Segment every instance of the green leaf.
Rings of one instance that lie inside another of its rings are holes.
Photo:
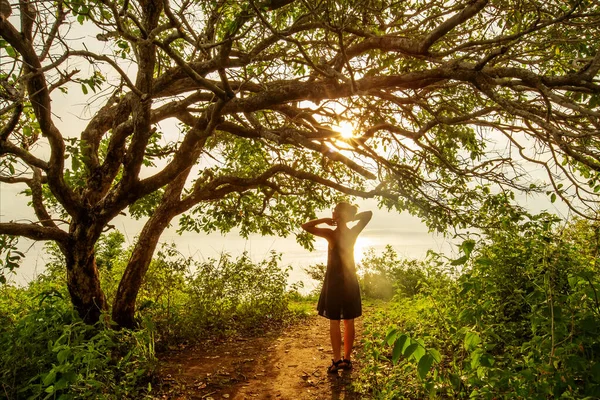
[[[395,341],[394,346],[392,353],[392,360],[393,364],[396,364],[403,352],[407,343],[407,339],[409,342],[409,340],[408,336],[403,334]]]
[[[88,90],[85,84],[81,84],[82,92],[86,95],[88,94]]]
[[[463,256],[455,260],[452,260],[450,264],[454,266],[461,265],[465,264],[467,262],[468,258],[467,256]]]
[[[384,341],[384,343],[388,345],[392,345],[396,339],[396,334],[397,336],[398,330],[395,328],[391,328],[388,332]]]
[[[410,345],[404,350],[403,355],[408,358],[409,357],[420,347],[420,344],[416,343],[414,343]]]
[[[64,378],[62,378],[58,380],[54,386],[54,387],[56,391],[65,389],[69,386],[69,382]]]
[[[425,354],[419,361],[417,369],[419,377],[424,380],[433,365],[434,358],[429,354]]]
[[[487,369],[483,367],[479,367],[476,372],[479,379],[483,379],[485,377]]]
[[[56,372],[55,370],[51,370],[44,378],[43,381],[43,385],[46,386],[47,386],[55,382],[56,378]]]
[[[474,285],[470,282],[464,282],[462,285],[462,289],[460,293],[459,293],[461,296],[467,293],[472,289]],[[465,311],[464,309],[463,312]]]
[[[460,377],[456,374],[450,374],[450,381],[452,385],[455,390],[459,390],[461,388],[462,384]]]
[[[428,351],[429,353],[433,358],[436,363],[440,363],[441,361],[441,355],[439,351],[435,349],[429,349]]]
[[[468,257],[471,253],[475,246],[475,241],[473,240],[466,240],[462,243],[461,248],[465,254],[466,257]]]
[[[422,343],[418,343],[421,345],[413,352],[412,356],[416,361],[419,361],[426,353],[425,347],[424,347]]]
[[[580,280],[581,279],[577,276],[570,276],[569,278],[568,276],[568,281],[571,288],[576,288]]]
[[[478,368],[479,367],[482,354],[482,352],[481,350],[477,350],[472,353],[471,358],[470,365],[472,370],[474,370]]]
[[[492,367],[495,361],[493,357],[489,354],[487,353],[483,353],[480,359],[480,364],[485,367]]]
[[[70,382],[75,382],[77,379],[77,375],[74,371],[70,370],[64,373],[63,372],[62,379],[68,380],[66,381]]]
[[[473,332],[467,332],[465,336],[464,342],[464,346],[466,350],[470,351],[474,350],[481,341],[481,340],[478,334]]]
[[[57,359],[60,364],[63,364],[65,360],[69,357],[70,353],[71,353],[70,348],[66,348],[61,350],[60,350],[57,355]]]
[[[556,193],[552,193],[550,199],[552,204],[553,203],[556,201]]]
[[[13,58],[16,58],[16,53],[13,47],[11,46],[6,46],[5,49],[8,55]]]

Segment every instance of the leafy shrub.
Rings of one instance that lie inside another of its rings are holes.
[[[149,318],[155,324],[157,333],[157,344],[160,345],[189,340],[186,334],[187,330],[182,328],[186,323],[184,319],[184,314],[190,311],[185,309],[189,296],[186,292],[190,281],[186,277],[193,265],[193,259],[183,257],[174,244],[163,244],[152,261],[145,276],[137,298],[137,320],[142,321]],[[115,264],[117,270],[123,271],[126,265],[126,260]],[[119,277],[116,281],[121,281]]]
[[[148,328],[135,331],[109,329],[101,323],[91,327],[82,322],[72,308],[61,285],[34,283],[28,288],[3,287],[0,305],[0,313],[3,323],[0,328],[0,379],[3,395],[9,399],[31,398],[45,398],[78,399],[83,398],[104,399],[138,398],[148,383],[154,366],[153,332]]]
[[[380,254],[376,254],[373,248],[368,250],[357,267],[357,271],[359,278],[359,282],[363,296],[368,298],[390,300],[397,292],[404,296],[414,296],[420,291],[424,281],[427,280],[426,264],[416,260],[400,259],[397,254],[390,245],[387,245],[384,251]]]
[[[148,318],[155,324],[157,333],[157,345],[161,348],[179,343],[200,341],[209,337],[227,335],[237,332],[252,333],[285,321],[292,316],[288,306],[290,296],[294,296],[298,288],[292,287],[289,293],[287,282],[289,267],[282,268],[280,264],[281,256],[273,251],[268,259],[254,263],[246,252],[234,260],[229,254],[222,254],[219,259],[210,259],[205,262],[199,262],[181,255],[174,245],[164,245],[152,261],[137,298],[137,318],[141,321]],[[125,260],[113,263],[112,274],[122,274],[126,264]],[[118,282],[119,278],[103,277],[103,282]],[[111,292],[107,289],[107,298]]]
[[[457,279],[448,279],[441,285],[431,280],[417,297],[397,297],[387,311],[365,323],[366,336],[364,349],[365,367],[361,380],[362,390],[378,398],[421,398],[430,396],[456,398],[508,398],[531,399],[600,397],[600,343],[597,339],[600,332],[600,278],[597,264],[599,229],[579,221],[562,231],[557,228],[557,219],[547,214],[534,216],[523,214],[517,218],[513,215],[501,221],[502,229],[486,231],[485,239],[479,241],[467,240],[461,245],[462,257],[447,262],[445,268],[463,267]]]
[[[389,300],[397,293],[406,296],[412,296],[418,293],[422,286],[422,282],[427,279],[426,264],[416,260],[400,259],[391,246],[387,245],[384,251],[380,255],[372,248],[368,249],[361,261],[357,265],[357,274],[363,298]],[[307,275],[319,283],[312,294],[319,295],[327,267],[322,262],[303,268]]]
[[[254,331],[281,320],[288,314],[287,281],[289,268],[282,269],[279,265],[281,256],[272,251],[270,258],[257,263],[253,263],[246,252],[233,261],[228,254],[222,254],[219,260],[212,259],[195,265],[196,269],[189,278],[187,290],[189,297],[184,307],[188,312],[183,316],[196,335],[203,330],[209,332],[224,332],[231,330]]]
[[[218,260],[211,259],[202,263],[183,257],[173,245],[164,245],[151,262],[138,296],[137,316],[140,325],[137,331],[109,329],[105,324],[109,317],[94,326],[85,325],[73,310],[66,289],[63,257],[54,245],[47,248],[50,260],[44,273],[26,289],[4,285],[0,286],[0,372],[0,395],[10,399],[24,398],[101,399],[139,398],[149,391],[155,359],[155,344],[165,347],[170,344],[200,340],[207,337],[237,332],[252,333],[284,322],[293,315],[288,306],[290,298],[298,300],[297,286],[287,289],[288,268],[280,267],[281,256],[273,252],[267,260],[254,263],[246,253],[235,259],[224,253]],[[122,249],[123,237],[116,234],[101,238],[97,249],[98,263],[103,288],[109,300],[113,299],[130,253]],[[300,304],[294,311],[298,316],[306,313],[305,305]]]
[[[298,290],[295,286],[288,289],[287,281],[289,268],[280,266],[281,256],[273,251],[268,259],[254,263],[246,252],[236,259],[225,253],[218,259],[210,259],[205,262],[199,262],[180,253],[175,244],[163,244],[151,262],[137,297],[136,318],[139,322],[150,319],[156,328],[156,344],[160,350],[174,344],[198,341],[211,336],[219,336],[242,331],[246,333],[258,332],[264,327],[283,322],[294,314],[305,315],[304,308],[299,309],[293,314],[288,307],[288,300]],[[113,300],[130,255],[130,250],[121,248],[124,242],[122,235],[114,233],[101,238],[96,249],[102,287],[109,303]],[[51,246],[46,250],[50,255],[50,262],[42,280],[64,285],[64,263],[59,250]]]

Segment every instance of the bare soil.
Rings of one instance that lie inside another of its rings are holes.
[[[353,371],[340,371],[336,374],[327,374],[327,368],[331,362],[332,354],[329,337],[329,321],[314,314],[286,328],[270,332],[260,337],[236,338],[220,342],[208,342],[198,346],[164,354],[160,361],[161,368],[159,373],[161,384],[160,398],[181,400],[186,399],[203,399],[207,400],[228,399],[358,399],[362,397],[352,390],[352,382],[361,366],[355,360]],[[360,342],[362,331],[361,319],[356,319],[356,344]]]

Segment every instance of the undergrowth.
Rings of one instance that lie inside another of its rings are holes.
[[[307,306],[297,287],[288,288],[288,269],[280,265],[280,255],[273,253],[265,261],[253,262],[246,253],[235,259],[225,253],[217,259],[200,262],[181,256],[173,244],[163,247],[152,262],[137,300],[137,330],[117,329],[111,325],[109,313],[95,326],[84,324],[73,309],[66,289],[64,263],[57,249],[49,247],[50,261],[44,274],[26,287],[0,286],[0,386],[0,399],[114,399],[151,397],[158,352],[178,348],[210,338],[239,334],[252,335],[287,324],[307,314]],[[102,286],[111,304],[130,252],[119,250],[124,240],[118,233],[113,233],[100,240],[97,255]]]
[[[0,398],[13,399],[114,399],[143,397],[151,388],[151,379],[156,360],[154,350],[154,329],[146,325],[137,331],[111,329],[103,322],[91,326],[82,322],[72,308],[62,286],[49,283],[34,283],[29,288],[1,287],[0,292],[0,317],[2,321],[0,328],[0,379],[1,385]]]
[[[417,292],[408,294],[399,289],[387,308],[374,313],[364,321],[364,336],[361,355],[364,366],[356,386],[366,397],[378,399],[468,398],[487,399],[600,399],[600,269],[597,263],[600,239],[598,226],[577,220],[565,228],[558,227],[556,218],[546,214],[534,216],[524,214],[501,221],[502,229],[491,230],[478,240],[468,239],[460,246],[462,256],[452,261],[432,252],[423,266],[424,277]]]

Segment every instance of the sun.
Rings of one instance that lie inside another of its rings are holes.
[[[339,124],[339,129],[338,129],[342,138],[349,139],[354,137],[354,126],[350,123],[346,121],[344,121]]]

